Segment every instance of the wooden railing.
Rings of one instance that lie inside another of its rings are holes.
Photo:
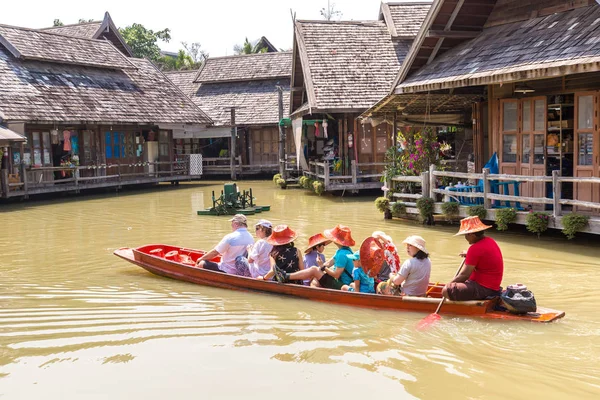
[[[383,169],[386,163],[357,163],[355,160],[351,161],[350,175],[339,175],[331,173],[331,165],[329,161],[319,162],[309,161],[309,171],[304,171],[304,174],[313,178],[324,181],[325,190],[344,184],[350,188],[355,187],[360,188],[362,182],[380,182],[383,173],[377,171],[377,167]]]
[[[533,205],[544,205],[549,204],[553,206],[553,217],[563,216],[562,206],[572,206],[600,210],[600,203],[584,201],[575,199],[563,199],[561,191],[562,183],[586,183],[594,185],[600,184],[600,178],[594,177],[585,178],[573,177],[561,177],[559,171],[553,171],[552,176],[533,176],[498,174],[490,174],[488,169],[483,169],[483,173],[465,173],[445,171],[438,171],[433,164],[428,172],[424,172],[419,176],[396,176],[386,183],[385,190],[392,190],[392,197],[410,206],[415,206],[412,201],[407,202],[402,199],[416,200],[422,197],[436,198],[436,194],[457,198],[467,198],[480,199],[483,206],[487,209],[493,209],[493,202],[506,202]],[[504,182],[529,182],[546,184],[550,182],[552,189],[552,197],[530,197],[507,194],[493,193],[491,187],[493,183],[497,186],[497,181]],[[438,178],[444,178],[481,181],[483,184],[479,186],[482,190],[463,191],[459,193],[451,188],[437,188]],[[416,183],[414,193],[403,193],[398,190],[401,183]]]

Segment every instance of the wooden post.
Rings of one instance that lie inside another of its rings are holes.
[[[393,165],[393,166],[395,170],[396,164],[397,144],[397,112],[394,112],[393,122],[392,135],[392,145],[394,150]]]
[[[286,175],[285,161],[286,157],[285,152],[285,143],[286,139],[285,134],[285,129],[282,123],[284,113],[283,96],[283,90],[281,86],[277,86],[278,96],[278,107],[279,115],[278,113],[279,141],[279,172],[281,176],[284,180],[287,178]]]
[[[28,197],[28,186],[27,173],[25,164],[21,164],[21,174],[23,182],[23,189],[25,193],[25,194],[24,198],[27,199]]]
[[[559,180],[560,176],[560,170],[553,170],[552,173],[553,197],[553,216],[554,218],[558,217],[562,215],[562,211],[560,202],[562,194],[561,187],[561,181]]]
[[[483,182],[483,192],[484,196],[483,203],[484,207],[486,210],[491,208],[491,202],[488,196],[491,190],[490,189],[490,183],[488,178],[489,172],[489,168],[485,168],[482,170],[483,176],[482,178]]]
[[[357,184],[357,164],[356,160],[352,160],[351,163],[352,182],[353,186]]]
[[[329,161],[325,161],[324,164],[324,186],[325,186],[324,190],[327,191],[329,186],[330,177],[329,176]],[[318,178],[318,173],[317,175],[317,180]]]
[[[435,194],[433,191],[436,187],[436,179],[434,173],[435,169],[436,171],[436,166],[433,164],[431,164],[429,170],[429,190],[428,197],[433,199],[435,201],[436,199]]]
[[[79,188],[78,190],[79,182],[79,175],[80,175],[79,171],[79,167],[77,165],[73,171],[74,179],[75,179],[76,193],[79,193]]]
[[[423,197],[429,197],[433,199],[435,202],[435,198],[431,195],[432,193],[429,186],[430,186],[430,176],[429,172],[422,172],[421,174],[422,194]]]
[[[9,189],[8,170],[6,169],[2,169],[0,178],[2,191],[2,197],[6,198],[8,197]]]
[[[236,144],[237,128],[235,124],[235,108],[231,107],[231,128],[230,151],[230,156],[231,178],[232,180],[236,180],[237,177],[235,164],[236,160]]]

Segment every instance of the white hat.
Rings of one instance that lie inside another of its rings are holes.
[[[401,243],[408,244],[409,244],[413,246],[427,254],[429,254],[425,246],[426,242],[421,236],[413,235],[408,237]]]
[[[261,219],[254,225],[257,226],[261,226],[267,228],[272,228],[272,223],[269,221],[265,219]]]

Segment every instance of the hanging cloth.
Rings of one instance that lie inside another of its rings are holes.
[[[71,151],[71,146],[70,135],[71,137],[70,131],[65,131],[67,130],[63,131],[64,142],[63,147],[63,151]]]

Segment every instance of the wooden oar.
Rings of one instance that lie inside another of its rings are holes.
[[[441,318],[439,312],[447,297],[443,297],[439,304],[435,312],[422,319],[417,325],[417,330],[423,330],[427,328],[433,324]],[[466,260],[466,257],[462,262],[454,275],[455,278],[459,273],[464,265]]]

